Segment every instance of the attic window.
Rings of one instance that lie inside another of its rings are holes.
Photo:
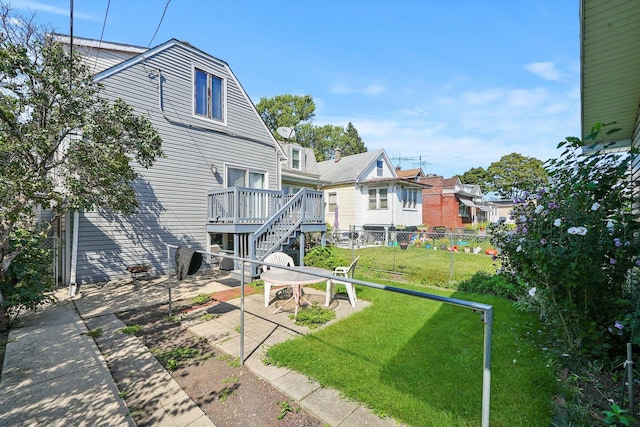
[[[377,172],[377,176],[383,176],[383,161],[379,160],[377,160],[376,164]]]
[[[225,83],[223,79],[196,67],[194,70],[194,114],[199,117],[217,121],[224,121],[225,110],[224,105],[225,93],[224,92]]]
[[[300,170],[301,169],[300,164],[300,150],[296,149],[292,149],[292,169]]]

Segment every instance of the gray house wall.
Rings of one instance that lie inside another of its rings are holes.
[[[103,72],[96,77],[105,87],[105,94],[112,99],[121,98],[134,107],[136,113],[147,115],[162,137],[165,157],[158,159],[150,169],[144,169],[136,165],[139,177],[135,184],[139,197],[139,213],[127,216],[106,212],[84,212],[80,214],[77,265],[77,284],[113,279],[126,276],[126,266],[137,263],[151,264],[155,273],[164,273],[167,259],[166,244],[185,245],[202,249],[207,248],[207,193],[210,189],[226,187],[225,168],[230,165],[265,172],[269,190],[279,188],[279,163],[281,159],[281,150],[260,118],[253,105],[227,64],[177,40],[172,40],[143,54],[144,61],[138,56]],[[226,126],[197,118],[193,115],[193,66],[209,71],[226,80]]]

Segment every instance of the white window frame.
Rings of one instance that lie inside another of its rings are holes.
[[[200,120],[204,120],[208,122],[227,126],[227,79],[219,74],[204,66],[193,64],[192,67],[192,79],[191,83],[192,93],[192,116]],[[207,79],[207,114],[204,115],[196,113],[197,104],[196,99],[197,95],[196,90],[196,78],[198,70],[199,72],[206,73]],[[212,117],[211,104],[210,98],[211,94],[211,78],[219,79],[221,82],[221,118]]]
[[[402,190],[402,200],[404,209],[416,209],[418,200],[418,190],[404,187]]]
[[[383,172],[384,162],[381,160],[377,160],[376,163],[376,168],[377,176],[381,177],[382,175],[383,177]]]
[[[367,195],[368,193],[368,208],[369,210],[373,210],[377,209],[377,189],[369,189]]]
[[[331,213],[335,213],[335,208],[337,205],[337,192],[329,192],[327,196],[328,212]]]
[[[389,193],[387,188],[381,188],[378,190],[379,208],[380,209],[388,209],[388,193]],[[384,198],[383,195],[383,191],[384,193]]]
[[[388,209],[388,196],[389,192],[387,188],[372,188],[367,191],[368,197],[368,210],[381,210]],[[386,195],[383,199],[382,195],[383,190]]]
[[[291,163],[291,168],[297,170],[301,170],[301,150],[296,148],[292,148]],[[296,153],[297,155],[297,160],[296,157]],[[297,162],[297,167],[296,164],[296,160]]]
[[[268,173],[266,170],[262,170],[244,167],[244,166],[229,164],[225,164],[225,173],[224,177],[225,183],[225,187],[233,187],[229,181],[229,169],[233,169],[241,171],[244,171],[245,176],[244,177],[245,185],[242,187],[249,188],[256,188],[251,186],[250,178],[252,174],[262,175],[263,179],[262,181],[263,185],[261,189],[268,189]]]

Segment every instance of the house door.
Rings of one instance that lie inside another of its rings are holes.
[[[266,185],[266,174],[263,172],[253,171],[241,168],[227,167],[227,187],[241,187],[253,189],[265,189]],[[264,220],[267,216],[267,212],[268,204],[266,199],[267,195],[263,193],[250,191],[242,194],[241,199],[238,204],[241,211],[239,216],[249,219],[260,219]]]

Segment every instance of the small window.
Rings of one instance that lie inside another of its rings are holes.
[[[300,170],[300,150],[296,149],[293,149],[292,152],[292,169]]]
[[[409,189],[405,188],[401,191],[403,191],[403,195],[402,200],[403,204],[403,208],[416,208],[418,199],[418,190],[414,189]]]
[[[328,208],[330,213],[334,213],[336,208],[337,202],[337,193],[328,193]]]
[[[378,159],[376,163],[377,171],[377,176],[383,176],[383,161],[379,160]]]
[[[369,197],[369,209],[376,209],[377,207],[377,190],[375,189],[371,189],[368,191]]]
[[[387,194],[387,190],[386,188],[384,189],[380,189],[379,192],[379,208],[381,209],[385,209],[388,207],[387,198],[388,200]]]
[[[470,207],[460,203],[459,208],[459,216],[462,217],[470,217],[471,215],[470,211]]]
[[[196,68],[194,78],[194,111],[195,115],[206,118],[219,121],[223,121],[224,117],[224,106],[223,79]]]

